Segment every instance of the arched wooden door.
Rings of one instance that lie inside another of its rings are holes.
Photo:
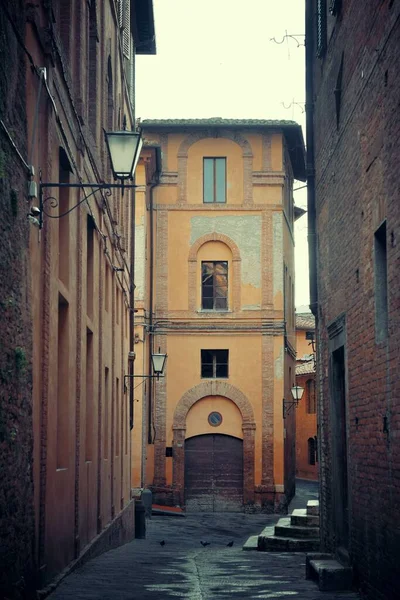
[[[243,440],[226,435],[216,434],[207,434],[193,437],[185,440],[185,505],[187,511],[196,512],[243,512]]]

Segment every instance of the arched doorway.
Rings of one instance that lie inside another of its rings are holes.
[[[206,434],[192,437],[185,440],[185,505],[187,512],[243,512],[243,440],[225,434]]]

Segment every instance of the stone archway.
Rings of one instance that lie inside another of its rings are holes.
[[[220,233],[212,232],[201,237],[192,245],[189,252],[188,263],[189,270],[188,275],[188,294],[189,292],[188,304],[189,310],[193,312],[197,310],[196,303],[197,286],[196,282],[197,262],[197,255],[201,246],[210,241],[219,241],[228,246],[232,254],[232,292],[233,304],[232,308],[234,312],[239,311],[241,302],[241,259],[239,249],[237,245],[232,239],[225,235]]]
[[[223,381],[216,380],[201,383],[187,391],[181,398],[176,407],[173,420],[173,430],[174,434],[173,445],[173,478],[174,502],[181,505],[184,500],[184,474],[186,419],[188,413],[192,406],[204,397],[216,395],[225,397],[233,402],[240,411],[242,418],[243,442],[243,499],[244,505],[254,504],[254,471],[255,449],[255,431],[256,427],[253,409],[247,397],[237,388]]]
[[[234,132],[228,129],[221,128],[217,130],[211,129],[206,129],[187,135],[182,141],[178,150],[178,195],[179,203],[184,204],[187,202],[187,174],[188,152],[190,147],[199,140],[207,138],[225,138],[234,142],[240,146],[242,150],[243,162],[243,180],[244,204],[252,204],[253,200],[252,191],[253,153],[249,142],[242,133],[236,131]]]

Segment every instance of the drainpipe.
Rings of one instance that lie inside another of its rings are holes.
[[[305,41],[306,95],[306,142],[307,150],[306,154],[307,188],[308,230],[309,270],[310,308],[316,319],[317,325],[318,307],[317,266],[317,245],[316,222],[315,189],[314,139],[314,83],[313,79],[314,71],[314,25],[315,17],[313,0],[306,0],[305,29],[306,34]]]
[[[154,285],[153,281],[154,277],[154,221],[153,198],[153,190],[159,183],[159,176],[161,172],[161,152],[160,148],[156,148],[156,171],[153,178],[153,181],[150,186],[150,198],[149,202],[150,220],[150,254],[149,258],[150,266],[149,299],[149,316],[148,320],[149,342],[148,373],[152,374],[152,364],[151,355],[153,351],[154,339],[153,324],[154,296]],[[153,431],[152,433],[153,423],[152,415],[153,409],[153,379],[149,377],[148,382],[148,443],[153,444]]]

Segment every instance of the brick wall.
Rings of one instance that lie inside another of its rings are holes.
[[[332,32],[325,58],[314,63],[315,103],[316,198],[317,203],[319,323],[318,342],[319,421],[321,438],[321,484],[322,538],[325,547],[334,551],[337,545],[337,527],[334,521],[333,489],[337,466],[333,457],[331,408],[335,400],[331,392],[329,364],[333,338],[328,336],[328,326],[343,313],[346,380],[346,425],[349,497],[349,551],[358,583],[367,598],[376,600],[400,597],[400,583],[395,574],[400,538],[398,527],[400,520],[398,471],[400,463],[399,411],[396,405],[400,389],[400,379],[398,375],[400,286],[399,273],[400,250],[399,149],[400,120],[398,114],[400,91],[399,67],[400,19],[400,3],[387,0],[363,3],[363,8],[355,0],[343,3],[342,14],[329,28]],[[374,269],[374,233],[385,218],[387,225],[387,262],[389,331],[387,340],[377,344],[375,332]],[[342,57],[343,71],[340,114],[338,128],[335,96]]]
[[[0,129],[0,203],[1,207],[0,236],[1,257],[0,266],[0,461],[1,468],[0,485],[0,597],[22,598],[30,586],[33,570],[33,543],[34,531],[32,465],[31,340],[28,251],[29,225],[27,218],[26,190],[27,174],[2,129]],[[6,126],[23,157],[27,158],[27,148],[25,110],[25,60],[23,50],[17,42],[5,12],[0,6],[0,118]],[[25,25],[24,2],[21,0],[7,4],[7,11],[23,38]]]

